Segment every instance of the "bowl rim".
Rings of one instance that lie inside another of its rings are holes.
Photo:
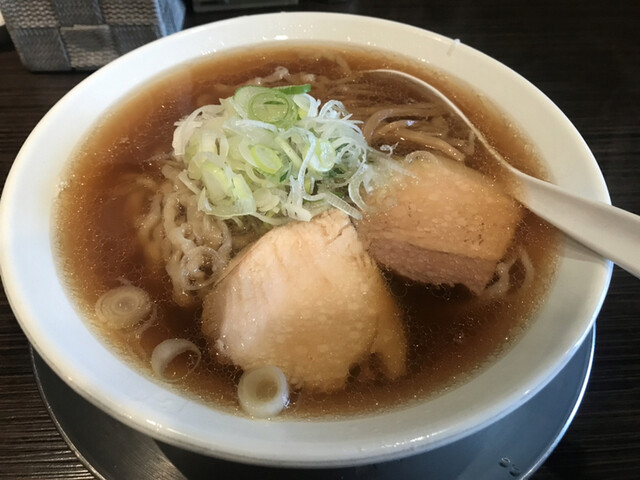
[[[82,81],[59,101],[41,120],[24,143],[7,178],[0,202],[0,273],[10,305],[28,339],[53,370],[79,394],[122,422],[164,442],[201,453],[246,463],[282,466],[344,466],[383,461],[438,447],[468,435],[508,414],[540,390],[564,367],[590,330],[603,302],[611,278],[612,264],[571,244],[565,245],[563,254],[590,281],[582,290],[586,293],[580,314],[584,317],[569,340],[553,353],[562,359],[539,367],[526,384],[504,385],[498,404],[476,406],[458,402],[461,409],[453,425],[432,427],[407,422],[408,416],[427,416],[441,407],[441,398],[377,415],[337,421],[315,420],[312,434],[308,422],[298,420],[263,422],[214,411],[164,388],[121,361],[97,339],[86,326],[84,331],[74,331],[75,319],[59,318],[72,311],[64,289],[57,280],[57,268],[53,271],[55,282],[46,283],[48,300],[36,299],[27,282],[35,277],[24,274],[28,267],[23,248],[31,247],[52,255],[50,219],[43,214],[23,218],[45,222],[21,222],[22,214],[15,205],[45,205],[56,192],[50,182],[25,201],[23,191],[40,151],[37,146],[46,140],[53,141],[50,127],[64,121],[63,115],[79,106],[79,101],[95,88],[117,80],[114,90],[129,93],[165,71],[189,60],[227,49],[228,43],[216,35],[242,29],[257,29],[250,36],[252,45],[262,41],[335,41],[328,36],[341,35],[337,42],[389,50],[385,44],[398,34],[407,40],[424,41],[431,53],[441,59],[440,69],[450,72],[453,64],[442,65],[447,56],[460,56],[500,78],[506,78],[531,98],[531,108],[540,108],[568,133],[571,148],[588,160],[587,192],[593,199],[611,203],[602,174],[583,139],[565,115],[538,89],[511,69],[475,49],[433,32],[392,21],[357,15],[313,12],[285,12],[244,16],[194,27],[150,43],[119,58]],[[57,331],[74,337],[64,340],[65,346],[88,341],[96,355],[79,364],[55,336]],[[180,48],[195,40],[204,41],[202,47],[189,49],[189,58],[172,60]],[[483,396],[478,383],[484,372],[461,387],[467,394]],[[136,86],[127,89],[118,73],[136,64],[136,75],[125,79]],[[163,51],[172,59],[162,69],[149,63]],[[70,150],[79,140],[59,139],[58,150]],[[186,425],[183,418],[196,418],[206,416],[205,425]],[[585,187],[577,180],[564,186],[579,192]],[[45,312],[61,323],[54,327],[42,319]],[[98,368],[106,377],[96,379],[91,375]],[[92,113],[81,111],[79,119],[90,118]],[[376,41],[367,37],[367,32],[376,31]],[[356,33],[344,33],[347,26],[356,29]],[[139,72],[146,67],[152,68],[153,74]],[[508,362],[510,351],[498,361]],[[430,63],[430,58],[422,57],[420,61]],[[44,273],[51,275],[52,269],[47,267]],[[320,35],[318,28],[329,29]]]

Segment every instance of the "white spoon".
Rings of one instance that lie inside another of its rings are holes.
[[[435,87],[416,77],[396,70],[383,69],[362,72],[363,76],[382,79],[402,79],[440,99],[462,121],[469,127],[483,146],[518,183],[518,187],[511,194],[528,209],[583,245],[615,263],[640,279],[640,216],[601,202],[594,201],[571,194],[559,187],[526,174],[513,167],[490,145],[482,134],[456,105]]]

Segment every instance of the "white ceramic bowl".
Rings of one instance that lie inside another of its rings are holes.
[[[436,34],[390,21],[346,15],[311,13],[282,13],[237,18],[187,30],[136,50],[96,72],[63,98],[39,123],[21,149],[7,180],[0,207],[0,262],[6,294],[24,331],[44,360],[77,392],[121,421],[160,440],[198,452],[244,462],[284,466],[329,466],[350,465],[391,459],[440,446],[474,432],[513,410],[539,390],[564,366],[589,331],[603,301],[611,273],[610,263],[575,245],[565,242],[556,280],[547,301],[529,330],[511,351],[477,377],[441,397],[410,407],[371,417],[340,421],[254,421],[223,413],[187,399],[152,382],[117,358],[89,331],[70,302],[57,275],[52,252],[52,206],[61,172],[75,147],[106,110],[126,94],[176,64],[231,48],[268,41],[319,40],[370,46],[404,54],[465,80],[503,110],[531,138],[547,164],[553,180],[567,190],[593,199],[609,202],[606,186],[594,158],[577,131],[557,107],[530,83],[503,65],[473,49]]]

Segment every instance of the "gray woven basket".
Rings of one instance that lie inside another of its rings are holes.
[[[8,31],[24,65],[31,71],[58,71],[76,69],[89,70],[98,68],[123,54],[155,39],[181,30],[185,15],[185,4],[180,0],[0,0],[0,9],[5,19]]]

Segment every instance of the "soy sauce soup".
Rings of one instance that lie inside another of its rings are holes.
[[[165,272],[149,267],[137,235],[137,224],[149,207],[154,191],[139,178],[162,182],[162,164],[156,160],[170,151],[175,123],[198,107],[232,95],[237,87],[257,77],[269,77],[279,66],[310,81],[312,95],[325,102],[341,91],[332,82],[366,69],[393,68],[425,78],[452,97],[501,153],[518,168],[544,178],[545,170],[529,144],[497,110],[459,81],[403,58],[372,50],[328,44],[273,45],[221,54],[176,68],[138,90],[110,110],[81,145],[65,179],[56,210],[59,270],[82,314],[100,337],[127,362],[161,382],[150,370],[150,357],[155,346],[165,339],[178,337],[191,340],[203,353],[198,368],[179,380],[166,385],[216,408],[241,413],[237,399],[237,383],[242,371],[212,355],[200,329],[201,305],[180,306],[173,299],[171,281]],[[334,393],[293,392],[284,416],[307,417],[338,417],[369,413],[411,403],[453,388],[489,365],[515,343],[536,311],[553,276],[557,242],[555,230],[527,211],[515,234],[513,248],[522,247],[527,251],[536,275],[531,286],[495,300],[474,295],[462,286],[435,286],[416,284],[385,270],[384,275],[402,311],[407,344],[407,375],[392,381],[348,381],[345,389]],[[96,320],[94,307],[101,294],[125,282],[145,290],[152,299],[155,321],[146,328],[124,331],[107,329]],[[370,93],[342,98],[347,110],[361,108],[365,102],[402,101],[411,95],[400,87],[389,91],[385,100],[371,98]],[[179,377],[187,371],[193,358],[185,353],[168,366],[167,375]],[[490,161],[477,150],[467,164],[492,175]],[[516,288],[523,274],[515,266],[512,273]]]

